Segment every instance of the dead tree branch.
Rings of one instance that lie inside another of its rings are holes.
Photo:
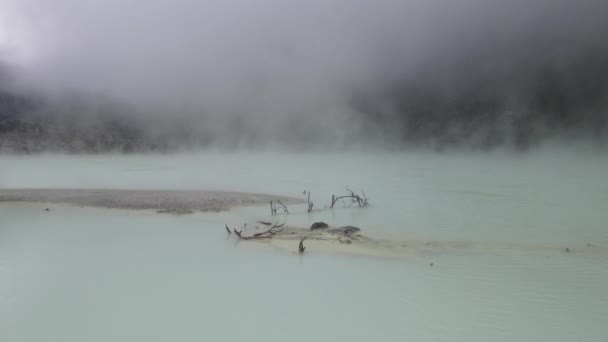
[[[278,206],[273,203],[273,201],[270,201],[271,216],[272,215],[277,215],[277,212],[280,208],[284,213],[289,214],[289,212],[286,205],[284,204],[279,200],[277,200]]]
[[[332,195],[332,202],[329,208],[333,208],[337,201],[345,199],[350,199],[351,201],[349,205],[356,204],[360,207],[368,207],[369,205],[369,199],[366,195],[363,190],[361,191],[362,195],[360,195],[351,190],[347,187],[346,186],[347,195],[335,196],[337,195]]]
[[[253,235],[248,237],[239,237],[246,240],[255,239],[259,239],[270,238],[277,233],[283,230],[282,228],[285,224],[276,224],[267,230]]]
[[[276,201],[281,205],[281,206],[285,213],[289,214],[289,212],[286,205],[284,204],[279,200]]]

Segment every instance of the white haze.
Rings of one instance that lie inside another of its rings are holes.
[[[387,0],[376,1],[354,0],[262,0],[256,1],[236,0],[222,1],[156,0],[150,1],[4,0],[0,4],[3,57],[22,68],[30,83],[52,94],[76,91],[118,99],[136,105],[140,114],[168,119],[185,117],[199,119],[207,127],[222,129],[238,117],[240,125],[267,133],[289,120],[315,128],[332,127],[335,135],[346,134],[361,123],[352,121],[347,103],[353,89],[370,89],[395,79],[414,79],[419,66],[451,69],[465,59],[486,56],[493,60],[489,67],[499,69],[502,62],[514,63],[521,70],[542,63],[566,62],[585,48],[603,44],[602,29],[607,6],[601,1],[587,0],[574,3],[561,0],[530,1],[464,0],[457,1]],[[438,77],[447,87],[457,87],[468,75],[451,72]]]
[[[86,90],[104,93],[144,103],[181,106],[196,111],[206,108],[233,111],[253,108],[261,112],[312,107],[311,103],[330,107],[340,100],[340,91],[345,84],[362,84],[382,78],[411,73],[419,64],[469,56],[514,42],[513,48],[535,48],[525,40],[552,40],[563,42],[553,52],[563,59],[576,52],[578,48],[602,41],[601,29],[606,6],[602,2],[589,0],[573,3],[561,0],[529,2],[525,1],[458,1],[384,0],[380,1],[346,0],[277,1],[273,0],[249,1],[241,0],[219,1],[160,0],[152,1],[76,1],[4,0],[0,7],[8,21],[4,34],[23,41],[16,44],[26,57],[19,61],[37,82],[42,82],[50,89]],[[522,51],[509,51],[513,57],[521,58]]]

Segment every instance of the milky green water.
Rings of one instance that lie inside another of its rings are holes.
[[[608,251],[608,181],[608,159],[591,153],[545,151],[516,156],[497,154],[299,154],[199,154],[120,156],[72,156],[0,157],[0,187],[164,188],[248,191],[300,196],[303,189],[310,189],[317,208],[329,204],[331,194],[342,192],[343,186],[366,190],[374,206],[366,209],[342,208],[306,214],[303,206],[291,206],[291,215],[281,218],[292,224],[307,224],[322,219],[333,225],[350,224],[362,227],[367,234],[380,238],[462,242],[462,248],[437,250],[403,259],[355,257],[311,250],[303,256],[246,243],[237,243],[225,235],[223,224],[268,217],[266,207],[241,208],[227,213],[175,216],[150,213],[54,205],[0,203],[0,341],[191,341],[198,340],[309,341],[578,341],[606,341],[608,337]],[[466,249],[467,243],[549,246],[555,249],[501,251]]]

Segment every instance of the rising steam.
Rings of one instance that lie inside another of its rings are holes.
[[[0,5],[0,50],[3,65],[0,80],[0,146],[3,150],[34,151],[46,149],[88,151],[139,151],[216,145],[230,147],[260,147],[275,145],[299,147],[390,146],[430,145],[439,148],[458,146],[526,148],[548,137],[605,140],[608,132],[608,83],[607,2],[598,0],[569,1],[559,0],[526,1],[470,0],[308,0],[213,1],[161,0],[150,1],[6,0]]]

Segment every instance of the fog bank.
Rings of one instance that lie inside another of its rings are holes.
[[[525,149],[548,139],[575,138],[604,143],[608,129],[608,45],[606,41],[608,4],[598,0],[585,0],[574,3],[562,0],[522,1],[385,0],[373,2],[358,0],[264,1],[139,1],[6,0],[0,4],[0,54],[3,65],[0,75],[0,148],[11,151],[59,150],[100,152],[105,151],[170,150],[181,147],[223,146],[230,148],[277,145],[304,148],[362,146],[428,146],[442,149],[457,146],[487,149],[502,146]]]

